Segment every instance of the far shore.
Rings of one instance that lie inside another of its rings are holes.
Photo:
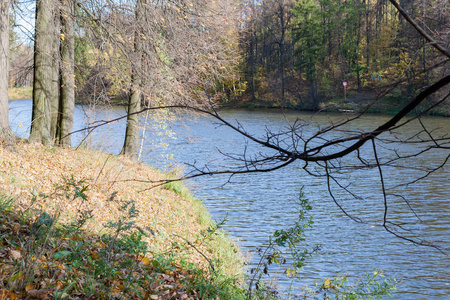
[[[369,93],[355,93],[354,95],[350,95],[346,99],[338,98],[325,101],[321,105],[321,111],[343,113],[358,113],[362,111],[372,102],[376,95]],[[281,107],[273,103],[261,101],[251,102],[249,101],[245,102],[226,103],[222,103],[222,108],[225,109],[233,108],[252,109],[280,109]],[[392,115],[396,114],[401,109],[402,105],[398,103],[397,104],[393,104],[388,101],[381,100],[371,106],[368,112],[371,113],[378,113]],[[32,99],[32,87],[18,87],[16,88],[10,88],[8,92],[9,101],[27,100]],[[450,105],[446,103],[431,111],[429,115],[445,117],[450,117]],[[296,106],[298,107],[293,107],[283,108],[286,109],[296,111],[308,111],[312,110],[307,107]],[[116,105],[125,105],[124,103],[120,103],[117,101],[113,101],[109,104]]]

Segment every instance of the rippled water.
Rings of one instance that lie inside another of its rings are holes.
[[[387,276],[405,280],[393,299],[450,299],[450,258],[431,247],[416,246],[395,237],[376,226],[356,223],[344,216],[329,196],[324,178],[310,176],[302,169],[303,165],[298,163],[270,173],[236,176],[226,185],[229,178],[224,176],[210,176],[198,178],[187,183],[196,196],[203,199],[215,220],[227,219],[224,226],[241,246],[244,251],[254,253],[257,247],[267,245],[268,235],[293,223],[299,191],[302,186],[306,195],[313,207],[314,224],[312,229],[308,230],[305,246],[309,248],[319,245],[321,250],[312,257],[301,272],[301,279],[293,284],[295,294],[300,287],[311,283],[315,280],[321,282],[322,278],[347,274],[351,278],[356,279],[377,268],[382,269]],[[227,153],[241,153],[246,145],[244,139],[227,128],[218,126],[210,117],[183,117],[183,123],[175,120],[168,128],[165,123],[149,121],[152,127],[146,130],[142,160],[163,169],[186,162],[219,166],[225,164],[222,156],[217,149]],[[450,251],[450,180],[448,165],[414,185],[398,188],[394,191],[406,196],[423,222],[410,226],[413,235],[433,241],[442,249]],[[264,136],[265,126],[276,132],[286,126],[285,117],[291,121],[298,117],[307,120],[312,125],[305,127],[304,136],[310,135],[320,126],[328,125],[330,118],[336,120],[345,117],[341,115],[319,115],[291,112],[285,116],[276,111],[226,110],[220,114],[229,121],[238,120],[247,131],[258,136]],[[383,216],[378,170],[367,170],[349,171],[343,179],[359,194],[366,197],[354,200],[336,189],[336,193],[347,210],[374,223]],[[87,145],[116,154],[120,151],[123,142],[125,122],[121,121],[100,129],[83,141]],[[10,122],[17,135],[27,137],[31,115],[31,100],[10,102]],[[124,114],[124,108],[99,109],[95,113],[77,105],[75,128],[80,128],[95,119],[113,118]],[[403,168],[385,167],[383,173],[387,186],[391,187],[421,175],[419,171]],[[400,197],[390,197],[390,212],[396,220],[405,221],[416,219]],[[410,167],[428,165],[439,165],[448,154],[448,149],[428,153],[427,157],[410,159],[405,164]],[[389,118],[384,116],[373,115],[358,121],[357,129],[373,129]],[[427,128],[437,128],[436,133],[450,130],[450,119],[440,118],[424,118]],[[404,154],[415,150],[413,143],[396,147]],[[419,129],[419,123],[407,125],[406,131],[395,133],[401,135]],[[292,283],[282,277],[279,283],[282,288],[287,288]],[[364,146],[362,155],[370,158],[372,148]],[[175,133],[172,139],[157,133],[162,131]],[[83,138],[82,133],[74,137],[75,147]],[[379,147],[379,157],[389,155],[388,151]],[[255,263],[258,257],[254,254],[251,263]]]

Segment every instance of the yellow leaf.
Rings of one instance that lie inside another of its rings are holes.
[[[59,290],[63,288],[64,286],[64,284],[60,281],[58,281],[56,285],[56,289]]]
[[[31,284],[29,284],[25,287],[25,291],[27,292],[31,290],[36,289],[35,285]]]
[[[62,32],[60,35],[61,40],[65,41],[63,40],[65,40],[65,36]]]
[[[150,264],[150,260],[146,257],[144,257],[141,262],[143,262],[141,263],[145,266],[149,264]]]
[[[323,286],[326,290],[327,289],[330,288],[331,283],[330,278],[328,278],[324,281]]]
[[[22,127],[24,125],[21,123],[20,122],[19,127]]]

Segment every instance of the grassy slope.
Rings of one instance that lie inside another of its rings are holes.
[[[136,262],[132,266],[141,266],[138,270],[162,275],[142,279],[136,288],[127,290],[129,298],[165,299],[166,294],[178,291],[185,299],[218,296],[222,299],[238,297],[231,290],[234,282],[242,279],[242,262],[237,248],[221,231],[216,230],[203,204],[191,196],[184,186],[178,183],[162,188],[148,189],[150,185],[142,181],[163,179],[164,174],[142,164],[134,163],[125,158],[81,149],[49,149],[39,145],[22,143],[14,154],[0,148],[0,196],[3,219],[1,250],[0,276],[4,279],[0,292],[12,292],[23,296],[32,291],[47,291],[56,295],[59,288],[74,299],[77,293],[86,296],[92,295],[93,299],[108,298],[124,291],[126,285],[120,269],[111,273],[113,277],[89,290],[84,287],[98,267],[100,261],[104,260],[106,265],[115,266],[111,257],[127,257]],[[64,275],[59,280],[55,279],[56,273],[46,274],[52,278],[46,283],[39,272],[25,276],[23,265],[32,260],[36,270],[42,270],[42,264],[62,270]],[[39,241],[39,236],[36,226],[46,220],[57,220],[59,225],[48,226],[44,240]],[[88,220],[81,230],[63,226],[83,219],[83,212],[92,211],[92,219]],[[81,252],[89,253],[91,260],[86,261],[74,254]],[[214,264],[215,272],[210,270],[208,261],[203,254]],[[104,270],[95,280],[101,281],[102,276],[107,276]],[[148,234],[143,236],[136,227],[144,229]],[[125,227],[130,220],[132,229],[127,231]],[[7,199],[13,199],[13,206],[7,205]],[[30,250],[30,238],[36,246]],[[73,244],[73,240],[88,241]],[[179,283],[176,288],[167,283]],[[142,249],[141,242],[145,242],[147,246]],[[90,263],[94,263],[93,268],[85,266]],[[147,264],[152,268],[145,271]],[[190,278],[183,281],[179,278]]]

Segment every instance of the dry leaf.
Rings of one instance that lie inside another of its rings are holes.
[[[52,294],[52,290],[50,289],[41,289],[39,290],[31,290],[27,292],[28,297],[26,298],[29,299],[46,300],[50,300],[52,297],[51,292]]]
[[[56,285],[56,289],[59,290],[63,288],[64,286],[64,284],[60,281],[58,281]]]
[[[11,250],[10,249],[10,254],[14,260],[19,260],[22,256],[20,252],[21,251]]]
[[[25,287],[25,291],[28,292],[28,291],[36,289],[36,286],[33,284],[29,284]]]

